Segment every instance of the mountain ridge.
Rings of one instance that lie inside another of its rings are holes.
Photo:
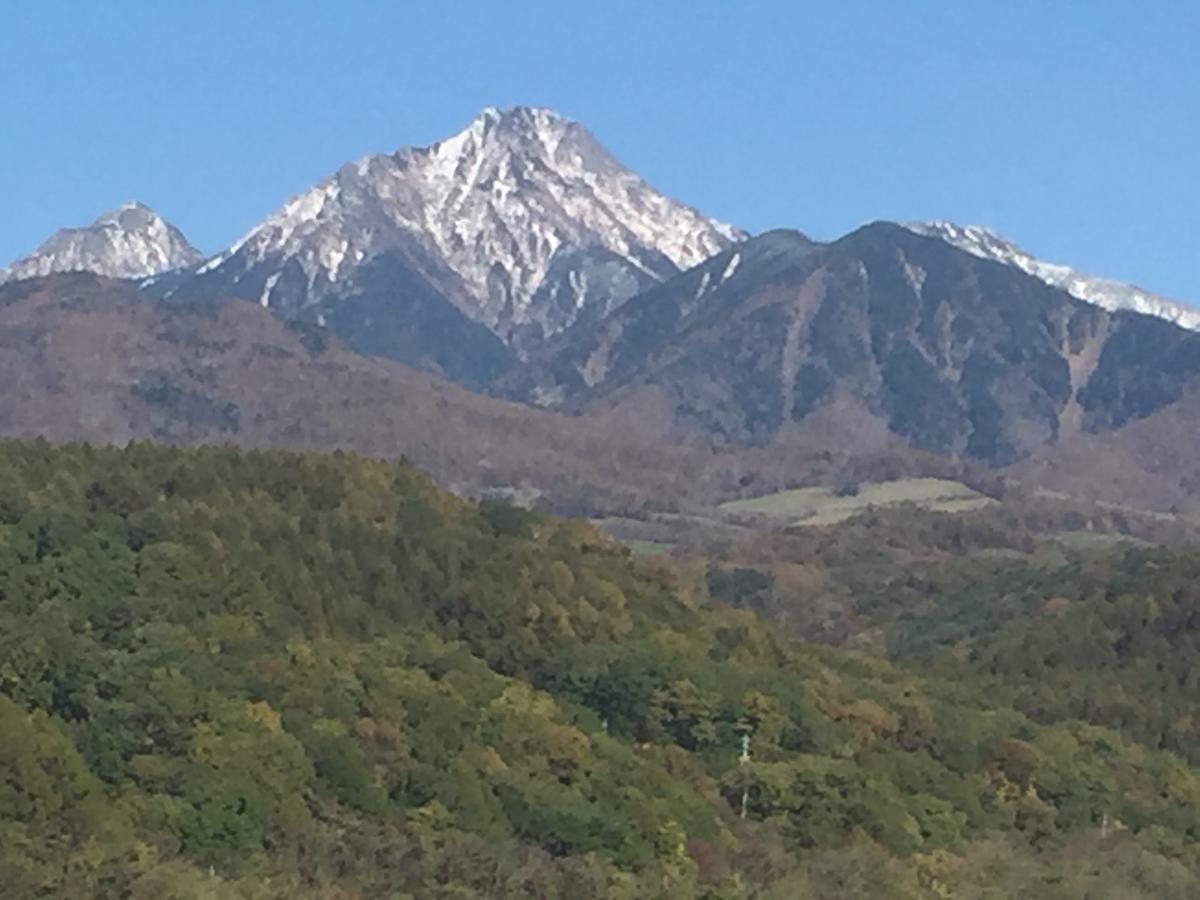
[[[1039,259],[991,229],[976,225],[960,225],[942,220],[897,223],[916,233],[940,239],[981,258],[993,260],[1019,269],[1069,293],[1073,296],[1112,312],[1125,310],[1158,317],[1193,331],[1200,330],[1200,310],[1185,303],[1152,293],[1135,285],[1082,272],[1072,267]]]

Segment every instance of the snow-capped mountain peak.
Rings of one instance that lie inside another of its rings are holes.
[[[904,227],[918,234],[938,238],[978,257],[1003,263],[1017,268],[1080,299],[1110,311],[1127,310],[1165,319],[1185,328],[1200,331],[1200,310],[1129,284],[1084,273],[1065,265],[1041,261],[989,228],[976,225],[960,225],[945,221],[903,222]]]
[[[87,271],[113,278],[140,278],[195,264],[204,258],[186,239],[181,232],[148,207],[138,202],[128,202],[114,210],[103,213],[90,226],[62,229],[56,232],[31,254],[0,271],[0,282],[70,271]]]
[[[384,253],[396,254],[470,316],[508,340],[519,332],[539,339],[562,329],[583,315],[603,314],[639,290],[712,256],[745,235],[661,194],[616,161],[583,126],[548,109],[531,107],[488,108],[457,134],[429,146],[402,149],[391,155],[370,155],[347,165],[306,193],[294,198],[231,248],[202,267],[201,274],[224,272],[235,288],[239,283],[269,306],[297,309],[323,304],[358,263]],[[294,263],[304,278],[275,283],[266,291],[266,272]]]

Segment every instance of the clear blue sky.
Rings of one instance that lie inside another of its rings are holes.
[[[1038,254],[1200,302],[1200,3],[1169,0],[1062,2],[902,2],[661,2],[620,0],[372,2],[66,2],[6,3],[0,29],[0,263],[28,252],[58,225],[81,224],[126,199],[142,199],[180,226],[203,251],[216,252],[292,196],[352,157],[438,139],[459,129],[484,105],[545,104],[583,122],[621,159],[663,191],[752,231],[787,225],[827,239],[874,218],[940,218],[991,225]]]

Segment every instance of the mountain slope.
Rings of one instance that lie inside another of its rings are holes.
[[[284,322],[257,306],[234,300],[176,304],[150,300],[129,284],[73,273],[0,286],[0,376],[7,388],[0,395],[0,435],[42,436],[52,440],[123,444],[131,440],[357,450],[374,456],[411,459],[446,485],[472,493],[488,487],[525,486],[544,492],[551,507],[583,510],[634,508],[649,501],[661,510],[715,499],[734,482],[735,461],[677,444],[669,446],[595,422],[482,396],[391,360],[358,356],[316,325]]]
[[[1111,430],[1076,433],[1055,444],[1044,447],[1005,471],[1008,477],[1058,493],[1095,499],[1121,507],[1184,512],[1194,516],[1200,507],[1200,460],[1194,450],[1200,437],[1200,397],[1194,380],[1177,385],[1183,396],[1144,417],[1129,419]]]
[[[636,405],[652,395],[678,427],[735,442],[768,443],[787,431],[802,430],[830,409],[850,408],[919,448],[947,456],[1007,465],[1069,433],[1109,429],[1173,403],[1200,369],[1200,336],[1148,316],[1105,312],[1016,269],[970,255],[941,240],[927,238],[897,226],[879,222],[825,246],[779,231],[755,238],[634,299],[593,329],[574,330],[550,345],[537,377],[521,386],[530,394],[577,409]]]
[[[594,392],[610,390],[654,362],[656,355],[699,320],[717,321],[764,285],[809,271],[809,255],[820,246],[795,231],[775,231],[756,237],[639,296],[592,327],[586,325],[569,330],[534,357],[532,397],[544,403],[567,401]]]
[[[298,196],[223,253],[206,262],[184,294],[228,293],[256,300],[286,314],[326,315],[338,303],[341,286],[356,280],[359,264],[382,255],[391,256],[472,318],[512,344],[532,344],[583,317],[602,315],[637,292],[709,257],[743,235],[661,195],[615,161],[583,127],[548,110],[519,107],[504,111],[488,108],[461,133],[431,146],[366,157],[341,169],[307,193]]]
[[[938,238],[981,258],[993,260],[1017,268],[1069,293],[1075,297],[1112,312],[1125,310],[1158,317],[1191,330],[1200,330],[1200,310],[1177,301],[1153,294],[1133,285],[1084,273],[1065,265],[1050,263],[1038,259],[989,229],[978,226],[962,226],[943,221],[905,222],[903,226],[919,234]]]
[[[196,264],[203,259],[202,254],[189,244],[181,232],[141,203],[127,203],[118,209],[101,215],[89,227],[60,229],[42,244],[33,254],[0,271],[0,282],[46,275],[60,272],[83,271],[114,278],[141,278]]]

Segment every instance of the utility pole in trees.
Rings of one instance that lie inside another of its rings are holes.
[[[739,765],[744,765],[750,761],[750,736],[748,732],[742,735],[741,742],[741,752],[739,756]],[[740,818],[744,819],[746,818],[749,795],[748,786],[744,788],[741,800]]]

